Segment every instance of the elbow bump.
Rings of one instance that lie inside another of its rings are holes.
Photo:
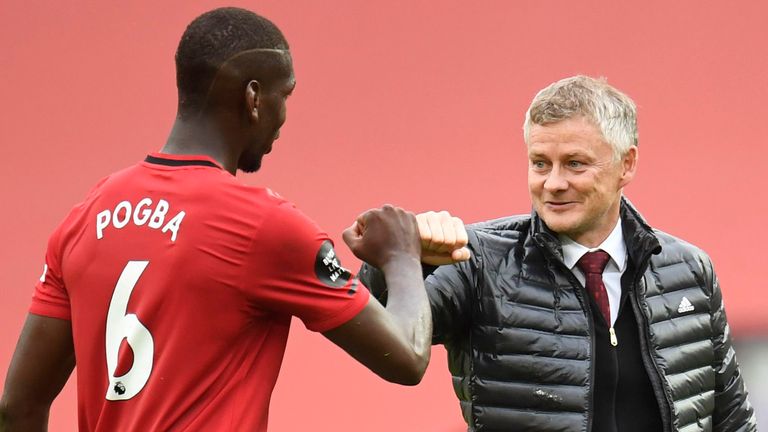
[[[391,382],[406,386],[414,386],[418,385],[421,381],[424,375],[424,369],[420,370],[415,369],[411,371],[404,371],[394,378],[389,380]]]
[[[426,371],[429,360],[428,356],[417,356],[410,362],[397,366],[392,373],[380,375],[387,381],[401,385],[408,386],[414,386],[420,383]]]
[[[429,362],[429,353],[421,355],[417,355],[415,361],[408,367],[404,369],[404,380],[399,384],[410,386],[414,386],[420,383],[424,376]]]

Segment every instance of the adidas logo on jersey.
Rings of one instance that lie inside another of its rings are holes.
[[[694,311],[694,307],[691,302],[686,298],[688,297],[683,297],[678,307],[677,311],[681,314]]]

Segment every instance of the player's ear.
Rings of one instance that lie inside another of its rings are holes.
[[[250,119],[255,122],[258,122],[259,118],[259,112],[258,112],[260,103],[262,87],[260,83],[256,80],[250,80],[246,86],[245,91],[245,98],[247,113]]]
[[[633,145],[629,149],[620,162],[622,167],[622,175],[621,175],[619,187],[623,187],[630,183],[634,177],[636,173],[638,160],[638,150],[637,146]]]

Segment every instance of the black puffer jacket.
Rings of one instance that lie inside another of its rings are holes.
[[[435,344],[445,344],[455,391],[470,431],[591,431],[593,334],[585,290],[563,263],[559,240],[536,216],[515,216],[468,226],[471,261],[439,268],[425,278],[432,308]],[[756,431],[756,422],[734,355],[718,282],[708,256],[698,248],[664,233],[650,228],[626,200],[621,211],[623,232],[631,262],[638,271],[628,299],[639,323],[644,359],[661,410],[665,431]],[[360,277],[378,298],[387,297],[380,272],[364,264]]]

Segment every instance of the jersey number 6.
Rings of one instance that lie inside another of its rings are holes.
[[[148,329],[140,322],[135,314],[127,314],[127,305],[135,285],[149,263],[148,261],[129,261],[123,270],[115,287],[108,310],[106,325],[106,356],[109,382],[106,394],[106,400],[127,400],[132,398],[140,392],[148,381],[153,365],[154,344],[152,336]],[[115,376],[115,372],[118,365],[120,345],[125,338],[133,353],[133,363],[128,371],[120,376]]]

